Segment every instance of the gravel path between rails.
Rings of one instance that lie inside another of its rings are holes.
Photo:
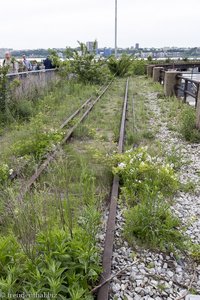
[[[138,246],[133,250],[123,238],[123,227],[124,223],[123,208],[119,204],[117,214],[116,229],[114,249],[112,265],[112,273],[115,274],[120,270],[125,270],[118,277],[112,278],[111,287],[110,300],[174,300],[185,299],[189,287],[198,294],[200,294],[200,265],[196,265],[184,256],[178,259],[175,258],[172,253],[169,255],[153,252],[147,249],[142,249]],[[181,183],[186,183],[191,181],[197,184],[199,183],[200,159],[200,144],[189,144],[181,139],[177,132],[168,130],[167,122],[161,122],[161,111],[158,104],[157,93],[148,93],[146,96],[148,100],[147,107],[155,114],[150,121],[150,125],[159,128],[156,138],[163,146],[168,153],[175,146],[180,147],[181,155],[186,164],[181,167],[179,173]],[[200,187],[197,186],[194,193],[177,192],[172,209],[176,215],[180,217],[183,224],[191,223],[186,232],[196,244],[200,242],[200,223],[199,219],[200,213]]]

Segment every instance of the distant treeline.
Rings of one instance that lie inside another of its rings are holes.
[[[12,53],[12,56],[16,57],[20,57],[24,54],[28,57],[37,57],[39,58],[46,57],[49,53],[48,49],[38,49],[34,50],[14,50],[10,53]]]

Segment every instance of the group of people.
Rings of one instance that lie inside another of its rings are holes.
[[[14,73],[32,71],[46,69],[50,69],[54,68],[54,67],[49,55],[42,63],[38,63],[36,60],[31,63],[26,57],[26,55],[23,55],[21,61],[17,61],[14,57],[12,57],[10,52],[6,52],[5,55],[5,57],[3,61],[3,67],[7,67],[8,69],[8,73]]]

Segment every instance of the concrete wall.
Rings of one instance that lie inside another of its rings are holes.
[[[12,97],[17,99],[26,98],[32,98],[36,95],[39,95],[43,91],[49,87],[50,87],[51,83],[56,83],[59,79],[58,72],[54,69],[49,69],[51,70],[46,70],[32,71],[13,74],[9,74],[7,75],[8,79],[8,85],[10,88]]]

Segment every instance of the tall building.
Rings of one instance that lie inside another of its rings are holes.
[[[98,42],[96,41],[88,41],[87,43],[86,41],[86,46],[88,51],[90,52],[94,52],[95,51],[96,52],[98,48]]]
[[[135,49],[137,49],[138,51],[139,47],[139,43],[136,43],[135,45]]]

